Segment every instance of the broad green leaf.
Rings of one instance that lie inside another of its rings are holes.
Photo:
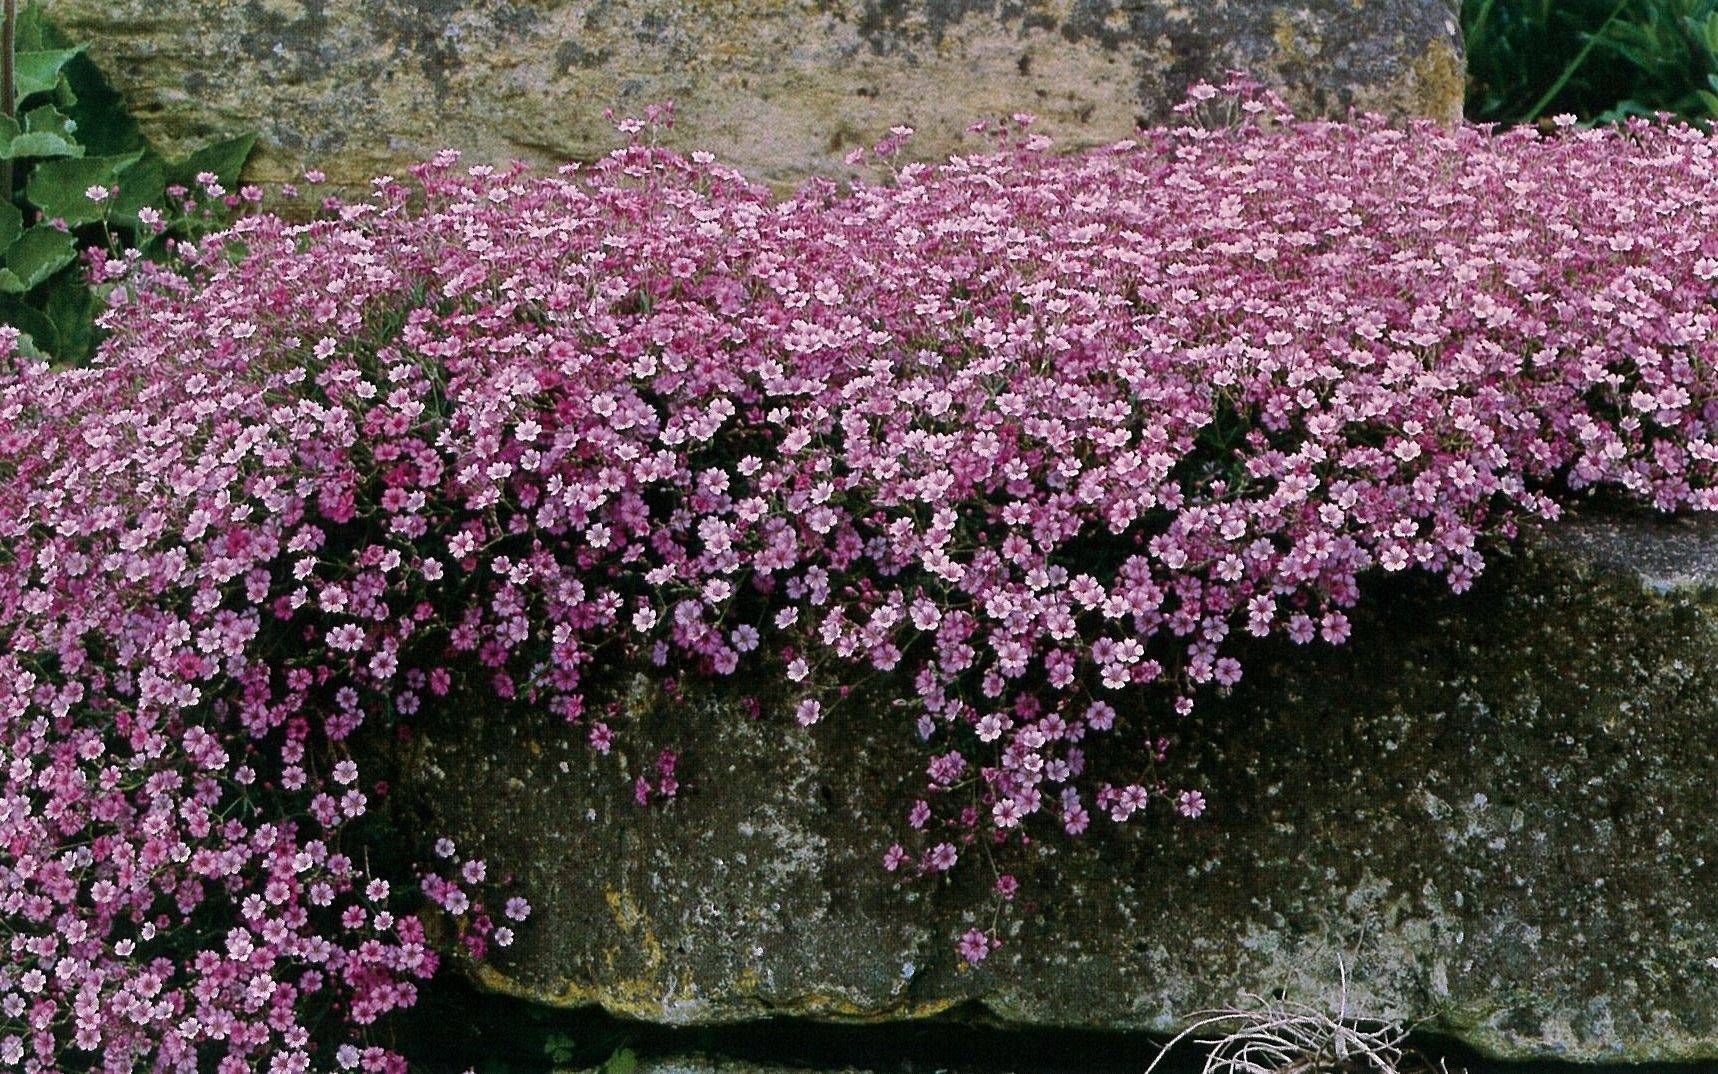
[[[72,48],[21,51],[16,54],[15,67],[16,86],[15,101],[20,104],[34,94],[53,90],[59,82],[62,68],[81,52],[84,46],[80,45]]]
[[[68,141],[59,135],[47,132],[24,133],[12,139],[0,152],[0,159],[44,158],[57,157],[74,157],[82,155],[82,147]]]
[[[25,303],[21,298],[6,294],[0,294],[0,323],[11,325],[23,332],[28,343],[20,348],[27,355],[34,357],[53,358],[58,356],[59,342],[52,322],[39,310]],[[8,269],[0,268],[0,290],[12,282],[16,282],[16,277]]]
[[[114,156],[66,158],[45,161],[34,168],[26,185],[26,198],[39,208],[47,219],[62,219],[72,226],[102,219],[107,211],[105,206],[90,199],[87,192],[92,186],[112,187],[118,181],[123,189],[122,173],[142,158],[142,151]]]
[[[97,340],[97,331],[94,320],[99,308],[96,296],[81,273],[67,272],[56,275],[48,282],[43,311],[53,325],[57,342],[56,357],[64,361],[83,363],[93,354]]]
[[[72,43],[45,15],[39,2],[30,2],[23,5],[19,12],[15,28],[15,48],[19,51],[37,51],[70,47]]]
[[[601,1074],[635,1074],[638,1064],[636,1052],[629,1048],[622,1048],[611,1055],[601,1068]]]
[[[162,208],[165,197],[165,164],[159,155],[151,151],[145,151],[143,157],[120,173],[118,193],[110,204],[108,219],[126,227],[139,228],[138,210],[147,207]]]
[[[60,79],[55,86],[52,99],[54,104],[63,109],[71,110],[78,104],[78,95],[70,80],[70,72],[79,59],[74,59],[73,64],[68,64]]]
[[[77,128],[76,122],[53,105],[42,105],[25,113],[23,129],[28,133],[55,133],[71,141]]]
[[[23,233],[22,212],[11,202],[0,201],[0,251],[9,246]]]
[[[205,145],[182,160],[171,165],[167,172],[167,179],[171,183],[192,187],[196,186],[195,177],[200,173],[213,173],[221,183],[230,189],[237,184],[243,165],[251,153],[257,139],[255,132]]]
[[[72,235],[45,224],[39,224],[27,230],[4,251],[5,266],[13,275],[23,291],[28,291],[76,259],[77,249]]]
[[[20,134],[16,121],[0,115],[0,159],[17,159],[27,157],[75,157],[83,155],[83,149],[74,139],[75,122],[51,105],[43,105],[26,114],[23,129]]]

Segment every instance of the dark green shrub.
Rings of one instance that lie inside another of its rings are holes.
[[[1565,112],[1586,121],[1609,122],[1629,116],[1669,112],[1702,122],[1718,117],[1718,0],[1465,0],[1462,13],[1469,60],[1468,115],[1475,120],[1521,123]]]

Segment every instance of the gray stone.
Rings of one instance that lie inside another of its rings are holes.
[[[1718,845],[1713,778],[1718,772],[1717,524],[1574,521],[1497,558],[1471,594],[1450,596],[1433,579],[1378,579],[1343,649],[1266,644],[1246,652],[1248,675],[1231,697],[1203,705],[1176,761],[1212,790],[1212,810],[1198,822],[1097,823],[1085,840],[1049,837],[1025,868],[1023,905],[1003,918],[1007,945],[978,969],[963,968],[951,947],[960,930],[991,921],[984,870],[967,867],[942,886],[901,885],[879,867],[883,849],[899,836],[924,763],[902,717],[871,694],[806,731],[772,703],[755,719],[715,695],[673,701],[639,685],[630,703],[626,756],[599,757],[550,719],[455,711],[422,728],[410,750],[406,792],[428,830],[447,831],[516,882],[537,909],[512,948],[474,974],[485,987],[550,1005],[601,1007],[650,1022],[706,1025],[782,1015],[854,1021],[906,1020],[951,1011],[1017,1026],[1172,1031],[1198,1010],[1264,992],[1333,1006],[1346,963],[1349,1013],[1423,1022],[1495,1057],[1650,1061],[1718,1057]],[[683,747],[687,794],[667,809],[634,807],[628,780],[663,745]]]
[[[804,1068],[721,1058],[690,1055],[641,1059],[635,1069],[635,1074],[804,1074]],[[844,1067],[832,1069],[819,1068],[819,1074],[873,1074],[856,1068]],[[606,1074],[602,1066],[578,1071],[557,1072],[557,1074]]]
[[[90,46],[154,139],[175,153],[215,135],[258,129],[263,139],[249,177],[269,182],[293,179],[306,164],[322,167],[337,185],[353,189],[450,145],[478,159],[553,162],[598,156],[618,142],[602,111],[636,115],[647,104],[674,99],[681,121],[667,141],[711,150],[753,176],[781,186],[811,174],[840,172],[846,151],[876,142],[896,123],[918,128],[913,153],[935,157],[976,145],[962,136],[971,121],[1026,111],[1042,116],[1044,130],[1070,146],[1127,138],[1139,121],[1161,120],[1191,82],[1241,67],[1276,85],[1305,110],[1343,113],[1350,105],[1450,120],[1460,115],[1464,68],[1453,0],[872,0],[484,0],[44,0],[54,20]]]
[[[805,1074],[805,1068],[784,1064],[779,1065],[724,1058],[693,1055],[662,1057],[648,1057],[640,1059],[634,1069],[634,1074]],[[835,1068],[818,1068],[818,1074],[875,1074],[875,1072],[849,1067]],[[577,1070],[556,1071],[556,1074],[608,1074],[602,1066]]]

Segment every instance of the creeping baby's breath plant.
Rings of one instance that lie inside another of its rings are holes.
[[[553,712],[605,750],[616,672],[776,678],[795,693],[781,719],[829,732],[922,738],[925,789],[880,865],[925,883],[1018,842],[1146,816],[1199,816],[1208,803],[1164,753],[1180,713],[1241,677],[1234,634],[1339,644],[1368,573],[1429,570],[1463,590],[1484,566],[1487,543],[1602,486],[1663,511],[1712,509],[1718,411],[1718,146],[1698,129],[1633,122],[1619,130],[1538,132],[1292,121],[1265,95],[1200,87],[1190,105],[1206,123],[1150,131],[1101,151],[1059,156],[1014,123],[988,149],[938,165],[901,165],[887,183],[815,183],[783,201],[712,161],[639,143],[551,175],[459,165],[451,152],[308,225],[259,215],[179,251],[177,269],[127,261],[103,321],[111,336],[89,369],[54,370],[0,335],[0,1059],[27,1069],[391,1070],[398,1062],[364,1034],[437,965],[417,910],[430,904],[469,958],[507,942],[530,908],[450,843],[425,847],[419,874],[377,875],[351,837],[383,790],[350,753],[358,729],[386,730],[474,692]],[[900,707],[860,711],[842,688],[880,670],[906,684]],[[678,793],[681,752],[668,750],[640,780],[646,803]],[[995,951],[995,932],[977,928],[949,944],[974,964]]]

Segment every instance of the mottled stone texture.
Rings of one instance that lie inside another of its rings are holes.
[[[1213,792],[1213,810],[1200,822],[1098,823],[1083,842],[1056,837],[1026,875],[1030,901],[1006,926],[1007,946],[975,972],[958,966],[951,939],[988,911],[982,869],[964,869],[945,887],[900,887],[878,864],[917,788],[922,757],[877,697],[802,730],[778,706],[754,720],[718,698],[674,702],[638,686],[627,757],[598,758],[553,721],[479,711],[446,713],[414,740],[405,794],[428,831],[448,831],[517,881],[537,909],[515,946],[478,975],[485,986],[551,1005],[590,1005],[659,1023],[720,1023],[777,1015],[881,1021],[959,1010],[1018,1025],[1170,1031],[1191,1012],[1256,991],[1335,1003],[1340,955],[1350,964],[1350,1012],[1422,1021],[1495,1056],[1653,1061],[1718,1055],[1718,825],[1713,824],[1718,751],[1718,527],[1705,523],[1581,520],[1497,559],[1472,593],[1454,598],[1429,579],[1378,579],[1345,649],[1267,644],[1246,652],[1249,674],[1231,698],[1202,708],[1181,759]],[[681,746],[690,793],[667,810],[634,807],[628,781],[661,745]]]
[[[1241,67],[1286,90],[1292,101],[1309,110],[1342,112],[1350,105],[1453,120],[1459,114],[1464,70],[1453,0],[648,0],[46,0],[46,9],[108,69],[152,137],[172,151],[217,134],[258,129],[264,145],[249,175],[271,181],[292,178],[307,162],[324,168],[336,183],[355,188],[451,144],[479,159],[557,161],[599,155],[616,143],[603,109],[636,115],[645,104],[674,99],[682,120],[671,141],[711,149],[750,174],[781,186],[813,173],[833,173],[850,147],[874,143],[895,123],[919,128],[913,151],[927,157],[958,150],[971,121],[1022,111],[1038,113],[1046,131],[1073,146],[1126,138],[1138,122],[1162,119],[1191,81]]]
[[[699,1055],[670,1055],[670,1057],[648,1057],[637,1064],[634,1074],[806,1074],[806,1068],[788,1064],[760,1064],[738,1059],[713,1059]],[[873,1071],[862,1071],[856,1067],[838,1067],[838,1069],[819,1069],[819,1074],[877,1074]],[[606,1074],[604,1067],[590,1067],[581,1071],[558,1071],[554,1074]]]

